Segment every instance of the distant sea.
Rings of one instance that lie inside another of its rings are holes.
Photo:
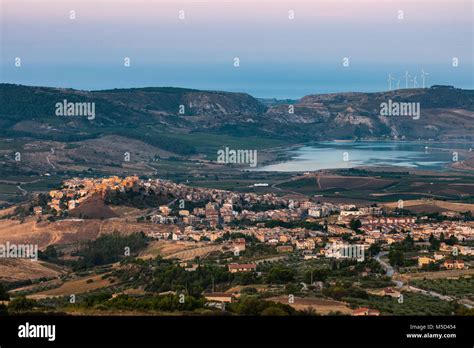
[[[405,83],[402,77],[405,71],[419,75],[422,68],[430,74],[426,81],[427,87],[436,84],[452,85],[458,88],[473,89],[472,65],[466,64],[454,70],[446,66],[413,64],[376,64],[358,63],[344,69],[341,64],[318,62],[311,64],[287,64],[242,62],[241,67],[235,68],[229,63],[201,64],[180,64],[176,63],[150,64],[135,62],[128,68],[121,66],[119,60],[109,64],[100,63],[94,64],[26,63],[20,68],[15,68],[13,64],[0,64],[0,82],[38,86],[70,88],[88,90],[148,87],[175,87],[236,92],[244,92],[258,98],[297,99],[312,94],[350,92],[374,92],[387,91],[389,87],[387,79],[389,73],[397,79],[393,86],[400,80],[400,88],[405,88]]]
[[[257,168],[254,170],[263,171],[300,172],[327,169],[351,168],[361,166],[393,166],[431,170],[445,170],[447,166],[453,159],[453,151],[461,149],[468,150],[472,147],[474,150],[474,144],[443,143],[396,141],[376,141],[346,142],[333,141],[318,143],[312,146],[304,146],[289,153],[294,157],[290,160]],[[462,161],[462,154],[458,154],[458,159]]]

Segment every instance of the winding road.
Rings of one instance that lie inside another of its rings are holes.
[[[54,154],[54,148],[51,148],[51,153],[46,156],[47,161],[49,165],[52,165],[50,166],[54,169],[56,169],[56,168],[52,162],[50,160],[50,155]]]
[[[386,272],[386,275],[390,277],[393,283],[395,283],[397,287],[401,289],[404,285],[403,281],[393,280],[393,276],[395,272],[394,268],[386,262],[381,259],[381,257],[386,256],[389,252],[381,252],[374,257],[374,258],[381,266]],[[421,289],[407,284],[403,289],[412,292],[420,293],[424,295],[435,297],[448,302],[455,300],[455,298],[435,292],[434,291]],[[468,308],[474,308],[470,304],[464,303],[462,301],[458,302]]]
[[[395,279],[394,281],[393,276],[395,272],[394,268],[380,258],[383,256],[387,256],[388,252],[381,252],[374,257],[374,258],[382,267],[386,272],[386,275],[391,278],[392,278],[392,282],[394,282],[397,286],[399,288],[403,287],[404,282],[396,280]]]
[[[16,186],[20,191],[21,189],[22,195],[27,195],[28,193],[28,191],[22,188],[21,185],[18,185]]]

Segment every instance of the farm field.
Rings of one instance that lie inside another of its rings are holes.
[[[406,281],[407,280],[429,279],[439,279],[456,278],[468,276],[474,276],[474,269],[465,269],[463,270],[449,270],[433,272],[429,272],[407,273],[403,274],[402,279]]]
[[[434,279],[426,280],[415,280],[411,282],[411,285],[425,290],[431,290],[442,294],[443,295],[462,297],[474,298],[474,278],[470,277],[461,277],[458,279],[440,279],[432,280]]]
[[[454,309],[454,304],[450,302],[444,301],[437,298],[420,294],[410,293],[403,293],[403,303],[399,303],[397,298],[385,297],[370,295],[368,299],[352,298],[347,298],[346,300],[353,305],[372,308],[380,310],[381,315],[398,315],[402,316],[407,315],[451,315]]]
[[[176,258],[184,261],[193,260],[196,256],[202,257],[214,251],[222,250],[223,245],[216,245],[202,242],[172,241],[165,241],[162,240],[156,241],[150,243],[145,250],[140,253],[139,258],[150,258],[158,256],[161,256],[166,259]]]
[[[110,279],[102,279],[102,275],[95,275],[91,276],[67,281],[60,286],[59,287],[29,295],[27,297],[35,300],[42,299],[49,297],[62,296],[68,296],[72,294],[79,294],[95,290],[109,286],[113,284]]]
[[[317,175],[305,176],[281,182],[274,186],[282,191],[312,195],[321,195],[326,199],[330,198],[339,199],[344,198],[352,200],[367,200],[369,196],[371,201],[396,204],[397,200],[401,199],[415,202],[413,206],[420,205],[424,206],[426,199],[447,200],[446,205],[441,205],[434,207],[427,207],[439,211],[440,209],[449,210],[449,203],[457,203],[461,204],[452,206],[462,212],[472,208],[471,201],[474,188],[474,178],[469,175],[458,175],[454,177],[447,177],[443,175],[435,175],[418,172],[409,173],[405,172],[385,172],[372,170],[361,170],[344,174],[350,175],[339,175],[333,174],[329,171]],[[463,203],[468,204],[463,207]]]
[[[289,304],[288,300],[288,296],[271,297],[267,300],[278,302],[284,304],[288,304],[297,310],[307,310],[312,308],[319,314],[327,315],[331,312],[338,312],[349,315],[352,313],[352,309],[348,307],[347,303],[342,302],[329,299],[319,298],[312,298],[294,297],[294,303]]]
[[[439,200],[429,200],[431,201],[423,200],[405,200],[404,203],[404,207],[411,210],[416,211],[430,211],[437,208],[442,211],[446,211],[448,210],[460,212],[464,212],[469,211],[474,212],[474,204],[461,203],[441,201]],[[394,210],[397,206],[397,202],[392,202],[388,203],[384,203],[383,205]]]
[[[25,259],[0,259],[0,278],[2,281],[9,282],[19,281],[32,279],[57,277],[65,272],[61,267],[41,261],[33,261]]]

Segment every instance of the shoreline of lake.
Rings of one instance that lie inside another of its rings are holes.
[[[291,146],[285,152],[287,158],[282,161],[268,162],[263,165],[251,170],[255,171],[290,172],[305,172],[309,171],[366,167],[406,168],[412,170],[426,170],[445,171],[453,169],[455,151],[458,157],[464,157],[472,147],[471,142],[463,141],[435,142],[434,141],[378,140],[374,139],[361,141],[347,140],[334,140],[317,142],[297,147]],[[347,160],[343,159],[345,154]]]

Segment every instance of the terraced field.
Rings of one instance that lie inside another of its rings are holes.
[[[196,256],[203,257],[214,251],[219,251],[223,249],[224,245],[217,245],[201,242],[170,241],[165,241],[162,240],[150,243],[146,250],[138,255],[142,258],[146,258],[155,257],[159,255],[166,259],[176,258],[185,261],[193,260]]]

